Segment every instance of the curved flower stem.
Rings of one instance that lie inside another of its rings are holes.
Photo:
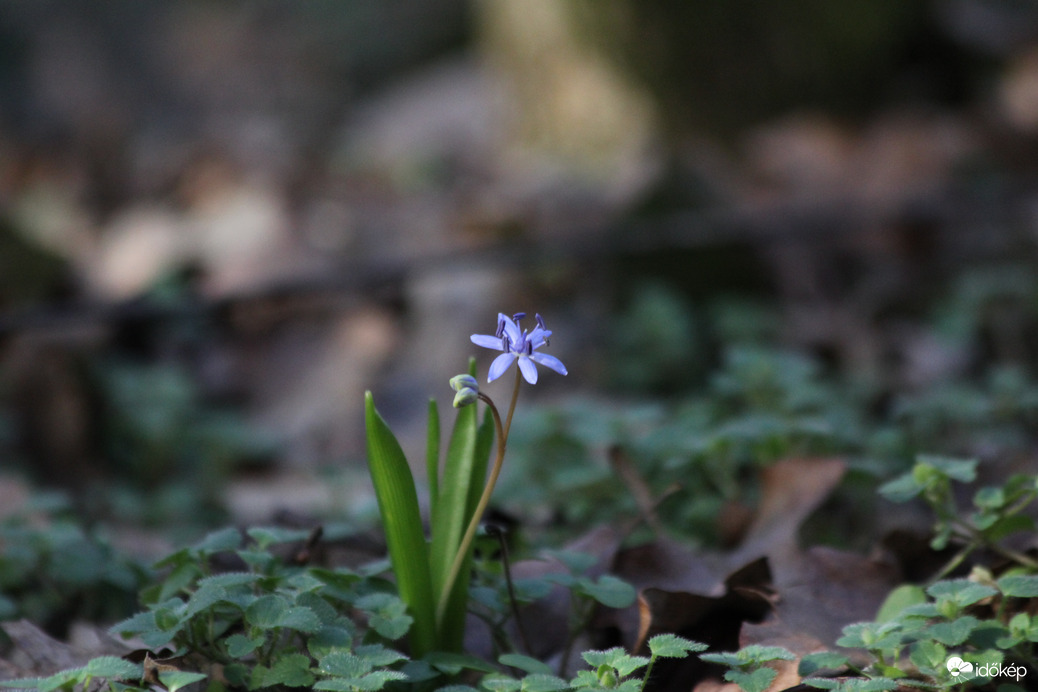
[[[521,373],[518,366],[515,371],[515,378],[511,400],[503,430],[503,435],[502,439],[506,441],[509,434],[513,415],[515,411],[521,378]],[[504,448],[504,442],[501,442],[501,455],[503,458]]]
[[[478,502],[468,526],[462,538],[437,603],[435,617],[438,628],[442,623],[451,593],[473,540],[483,514],[488,504],[503,465],[507,442],[507,437],[517,400],[520,378],[520,372],[517,367],[515,384],[505,424],[503,425],[498,411],[492,400],[481,392],[477,396],[486,403],[493,417],[497,439],[497,451],[495,460],[483,492]]]

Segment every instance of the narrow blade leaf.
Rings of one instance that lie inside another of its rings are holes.
[[[424,537],[413,476],[401,447],[390,429],[375,408],[371,393],[367,392],[365,398],[365,415],[367,438],[368,463],[383,523],[391,561],[401,598],[408,606],[414,619],[411,635],[412,650],[417,657],[436,647],[436,633],[433,594],[429,570],[428,547]]]

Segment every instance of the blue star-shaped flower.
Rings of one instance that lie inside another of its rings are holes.
[[[518,358],[518,367],[527,382],[534,385],[538,379],[538,372],[535,363],[549,368],[563,375],[567,375],[568,371],[562,362],[553,356],[536,352],[538,348],[548,345],[548,337],[553,333],[546,329],[543,319],[538,313],[535,317],[538,325],[530,332],[520,330],[519,323],[526,313],[518,313],[511,318],[503,314],[499,314],[497,332],[493,335],[471,335],[471,340],[475,345],[504,352],[492,362],[488,375],[488,383],[500,377]]]

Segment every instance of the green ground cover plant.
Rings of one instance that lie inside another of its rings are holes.
[[[6,548],[0,563],[4,617],[46,618],[47,607],[27,589],[32,574],[79,579],[85,589],[140,590],[141,611],[113,625],[111,633],[141,646],[148,658],[104,656],[46,677],[1,681],[7,688],[145,690],[158,683],[169,689],[276,689],[531,692],[663,689],[662,659],[695,661],[748,692],[776,689],[780,671],[793,671],[801,684],[820,689],[858,690],[933,689],[1024,689],[1038,670],[1038,557],[1023,539],[1034,534],[1038,476],[1023,472],[977,488],[978,460],[944,455],[963,440],[996,440],[996,450],[1021,448],[1038,403],[1033,382],[1022,369],[996,367],[947,396],[919,393],[897,399],[882,421],[866,413],[871,388],[834,378],[812,359],[746,341],[728,344],[700,392],[650,404],[617,407],[586,401],[514,417],[520,384],[537,382],[537,364],[565,375],[565,366],[542,352],[551,335],[540,316],[533,331],[520,331],[521,316],[500,316],[496,335],[474,335],[473,343],[500,351],[488,375],[495,380],[515,365],[515,387],[508,405],[501,408],[481,390],[474,366],[450,380],[458,412],[449,438],[441,445],[440,409],[430,402],[427,427],[428,525],[420,509],[420,492],[399,444],[368,394],[365,401],[369,464],[389,557],[352,567],[311,565],[298,550],[315,539],[310,531],[268,527],[222,529],[146,568],[122,561],[100,539],[55,522],[42,531],[9,518],[0,529]],[[726,503],[758,501],[757,472],[782,459],[839,455],[845,458],[860,497],[927,507],[934,519],[928,548],[944,562],[927,578],[894,588],[873,619],[847,624],[830,650],[803,651],[755,644],[730,650],[671,631],[642,637],[638,647],[598,646],[585,636],[602,610],[630,608],[643,593],[599,564],[601,556],[560,548],[543,553],[563,568],[516,579],[511,573],[506,539],[481,523],[503,467],[500,500],[505,507],[547,505],[559,525],[581,527],[636,517],[644,509],[602,461],[602,444],[625,456],[645,481],[662,527],[689,542],[717,546],[713,521]],[[560,589],[567,595],[564,641],[551,658],[533,656],[518,611]],[[487,627],[493,654],[478,656],[465,650],[465,634],[475,617]],[[59,567],[69,560],[94,570],[85,576]],[[911,450],[928,448],[937,453],[917,456]]]

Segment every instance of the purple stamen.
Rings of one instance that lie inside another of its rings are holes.
[[[546,330],[546,326],[544,321],[542,317],[539,313],[535,313],[535,318],[539,327],[543,330]]]
[[[526,316],[526,313],[522,312],[517,313],[513,315],[513,320],[518,323],[518,322]]]

